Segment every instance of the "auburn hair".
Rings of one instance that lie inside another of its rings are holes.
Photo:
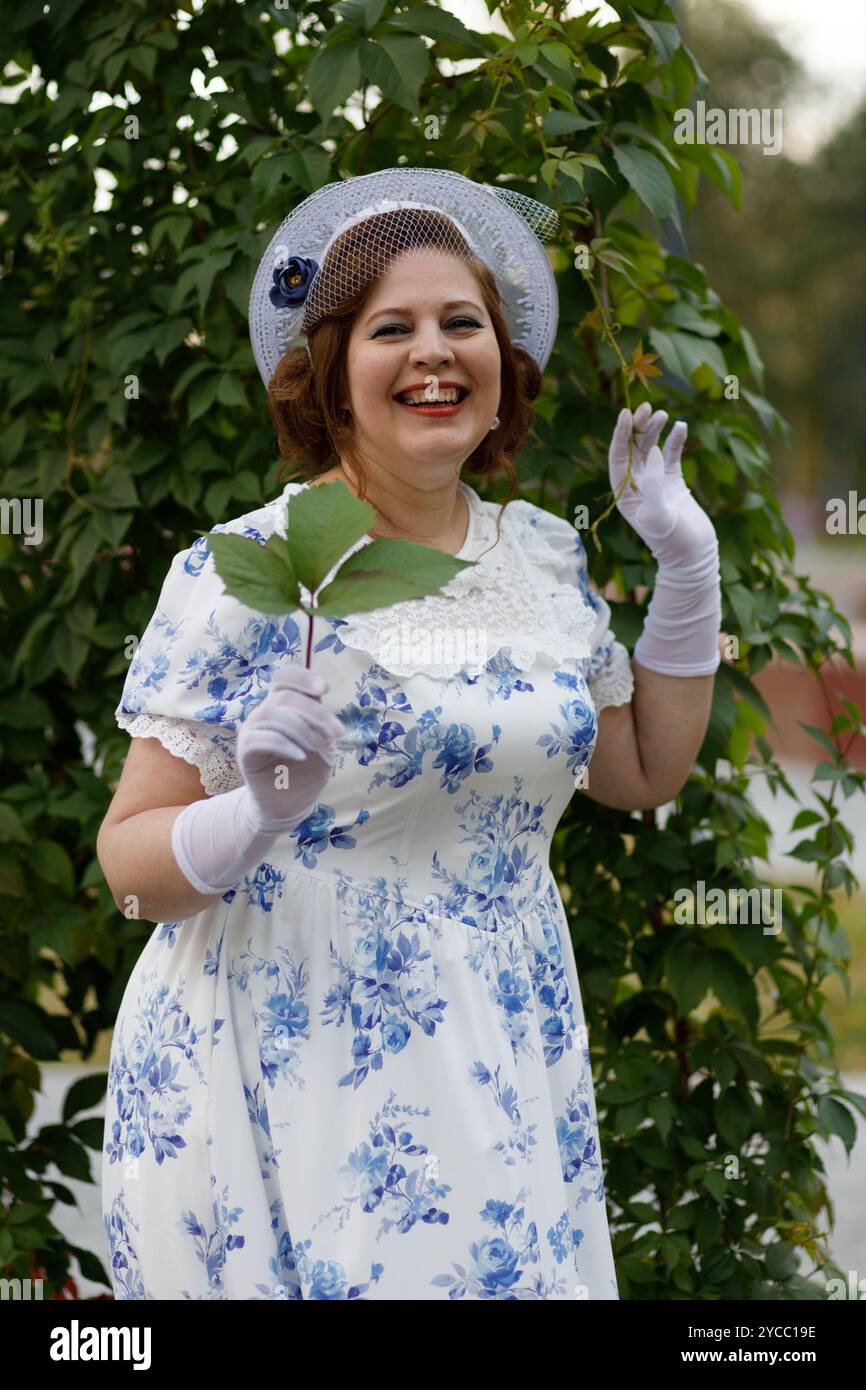
[[[369,248],[369,222],[376,222],[378,265],[371,273],[369,252],[352,227],[336,239],[326,258],[322,274],[329,272],[332,257],[337,258],[342,282],[352,287],[349,293],[308,331],[308,347],[292,347],[281,358],[268,385],[268,408],[275,427],[280,455],[285,460],[276,477],[282,483],[299,473],[310,479],[317,477],[342,458],[348,460],[357,476],[360,498],[365,498],[368,479],[353,439],[352,423],[341,404],[348,396],[346,363],[349,340],[355,320],[381,275],[395,257],[407,250],[398,212],[387,211],[363,222]],[[415,212],[411,250],[423,245],[454,254],[455,240],[463,244],[458,254],[475,276],[501,352],[499,426],[487,433],[464,463],[464,470],[476,477],[506,476],[510,484],[503,508],[512,498],[518,480],[513,460],[529,435],[534,416],[532,402],[541,391],[542,373],[530,354],[511,342],[496,281],[489,267],[472,252],[449,219],[434,211]]]

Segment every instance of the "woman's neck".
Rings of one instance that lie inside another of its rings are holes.
[[[376,511],[377,519],[368,534],[375,539],[403,539],[437,548],[453,555],[463,548],[469,527],[469,505],[458,485],[459,479],[455,477],[452,485],[434,496],[411,488],[402,480],[392,480],[388,475],[368,474],[368,487],[365,499]],[[358,486],[351,471],[342,463],[316,481],[343,481],[352,493],[358,496]]]

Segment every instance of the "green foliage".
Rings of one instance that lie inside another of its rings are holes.
[[[86,1177],[101,1136],[73,1114],[95,1094],[70,1091],[61,1124],[28,1132],[41,1060],[90,1055],[101,1032],[111,1027],[127,977],[153,927],[118,916],[95,856],[95,839],[129,744],[112,719],[135,636],[145,628],[171,557],[201,529],[272,499],[280,469],[245,323],[250,280],[274,228],[294,203],[329,180],[403,163],[451,167],[481,182],[505,182],[558,208],[563,235],[552,248],[562,315],[532,438],[518,460],[522,495],[570,516],[609,498],[605,450],[619,405],[652,397],[690,425],[684,473],[720,534],[725,628],[739,638],[738,659],[722,662],[700,760],[666,824],[574,800],[554,839],[553,862],[569,911],[592,1044],[618,1274],[623,1297],[713,1299],[820,1296],[821,1280],[798,1274],[798,1251],[816,1271],[826,1260],[827,1195],[815,1135],[853,1139],[853,1113],[866,1103],[842,1087],[822,1006],[828,977],[846,978],[847,946],[832,896],[853,886],[839,804],[864,788],[846,755],[862,721],[850,702],[817,738],[819,811],[799,813],[797,854],[816,876],[785,892],[781,934],[736,925],[677,926],[672,893],[701,879],[726,888],[755,887],[770,829],[748,800],[753,777],[790,791],[764,737],[770,716],[751,679],[775,655],[824,682],[833,659],[853,663],[848,628],[828,597],[794,572],[794,546],[775,496],[766,443],[786,427],[764,395],[758,348],[675,237],[708,180],[737,206],[739,169],[726,150],[673,142],[674,112],[707,87],[667,5],[647,0],[606,25],[523,0],[498,6],[502,32],[475,34],[438,6],[361,0],[273,9],[208,0],[198,10],[162,0],[94,1],[53,14],[27,4],[8,20],[15,62],[40,76],[1,107],[3,240],[0,458],[6,496],[44,499],[44,543],[0,535],[0,594],[8,655],[0,697],[4,773],[0,813],[0,1159],[5,1200],[0,1209],[0,1273],[26,1276],[35,1260],[59,1290],[71,1257],[50,1216],[70,1191],[47,1172]],[[613,624],[627,643],[635,641],[654,568],[647,550],[613,510],[592,563],[595,584],[620,583]],[[585,275],[573,263],[581,245],[592,257]],[[750,386],[726,396],[726,377]],[[89,1275],[98,1261],[74,1250]]]
[[[691,221],[692,242],[718,293],[748,316],[751,330],[760,340],[768,367],[767,393],[793,426],[798,447],[786,455],[779,446],[772,447],[778,486],[794,490],[816,504],[820,515],[828,498],[846,496],[849,488],[866,493],[866,458],[861,444],[866,432],[866,397],[861,389],[861,355],[852,347],[862,340],[866,297],[866,183],[861,176],[866,152],[866,99],[807,160],[801,147],[789,151],[795,134],[788,115],[820,105],[821,95],[809,73],[808,56],[797,46],[787,50],[772,28],[763,28],[753,12],[729,0],[713,0],[713,4],[690,6],[690,30],[712,82],[712,106],[726,110],[753,106],[757,90],[762,108],[784,110],[785,138],[782,152],[766,158],[760,145],[741,145],[736,152],[748,190],[748,216],[743,216],[714,188],[701,198]]]

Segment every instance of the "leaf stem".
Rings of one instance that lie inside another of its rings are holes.
[[[618,361],[622,379],[626,407],[631,410],[629,387],[629,368],[624,358],[608,321],[606,308],[601,299],[591,273],[585,277],[602,325],[603,335],[610,345]],[[628,484],[633,483],[632,456],[633,439],[630,434],[628,445],[628,466],[621,485],[606,509],[593,523],[590,530],[597,552],[603,549],[597,534],[598,527],[607,517],[614,508]]]

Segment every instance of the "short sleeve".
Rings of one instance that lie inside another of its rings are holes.
[[[591,655],[583,660],[583,672],[598,712],[607,705],[621,705],[631,702],[634,686],[634,677],[628,650],[616,637],[611,625],[610,606],[591,584],[588,573],[586,550],[580,533],[566,520],[537,507],[532,507],[531,523],[544,546],[544,551],[560,581],[573,583],[595,615],[596,621],[590,639]]]
[[[267,616],[226,595],[206,535],[174,556],[155,607],[131,663],[115,713],[116,723],[134,737],[156,737],[167,750],[198,768],[202,785],[208,794],[229,790],[243,783],[236,759],[236,739],[239,726],[263,697],[274,671],[287,661],[303,661],[301,632],[294,615]],[[274,511],[265,508],[246,517],[211,528],[250,536],[264,546],[274,527]]]

